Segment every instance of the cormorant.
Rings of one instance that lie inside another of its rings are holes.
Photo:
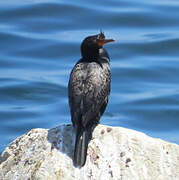
[[[76,138],[73,162],[75,166],[80,167],[84,166],[86,159],[87,150],[88,144],[91,138],[93,129],[99,122],[100,118],[104,112],[107,105],[110,92],[111,75],[110,68],[110,60],[109,56],[107,52],[103,47],[103,45],[109,42],[113,42],[113,39],[105,39],[104,33],[100,32],[102,33],[92,36],[90,36],[84,39],[81,45],[81,53],[82,57],[77,63],[72,70],[68,86],[69,104],[70,106],[72,123],[76,130]]]

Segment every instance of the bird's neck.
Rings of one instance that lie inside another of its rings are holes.
[[[82,55],[83,59],[87,60],[88,61],[92,61],[93,60],[94,61],[98,59],[99,57],[99,49],[95,49],[87,48],[89,49],[85,49],[85,51],[82,51]]]
[[[101,60],[99,59],[107,59],[105,60],[109,61],[109,57],[107,51],[103,48],[99,48],[101,49],[97,49],[99,50],[95,52],[94,51],[90,51],[90,50],[85,52],[85,54],[83,54],[82,59],[82,61],[89,62],[97,62]]]

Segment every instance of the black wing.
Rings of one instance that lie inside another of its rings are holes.
[[[78,61],[80,62],[76,64],[76,65],[72,71],[70,78],[68,89],[69,91],[69,102],[70,106],[73,125],[80,125],[84,127],[88,124],[93,123],[97,123],[104,112],[107,104],[110,92],[110,84],[111,80],[110,67],[109,63],[107,62],[102,63],[102,65],[95,62],[90,62],[92,63],[86,62],[86,63]]]

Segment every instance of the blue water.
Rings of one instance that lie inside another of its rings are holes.
[[[112,90],[109,103],[105,113],[101,120],[101,123],[113,126],[120,126],[141,131],[153,137],[159,138],[179,144],[179,0],[148,0],[144,1],[140,0],[113,0],[109,1],[105,0],[101,1],[92,0],[84,1],[80,0],[76,1],[54,0],[1,0],[0,5],[0,125],[0,153],[12,140],[33,128],[51,128],[64,123],[71,123],[68,104],[67,93],[67,86],[70,72],[75,63],[80,57],[80,46],[81,42],[86,36],[96,34],[102,29],[108,38],[113,38],[117,41],[106,46],[111,58],[112,78]]]

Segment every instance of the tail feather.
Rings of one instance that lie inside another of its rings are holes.
[[[82,128],[81,126],[81,128],[77,128],[76,137],[75,147],[74,156],[74,164],[76,167],[80,167],[84,166],[84,165],[86,161],[87,152],[88,144],[91,139],[91,127],[86,128]]]

